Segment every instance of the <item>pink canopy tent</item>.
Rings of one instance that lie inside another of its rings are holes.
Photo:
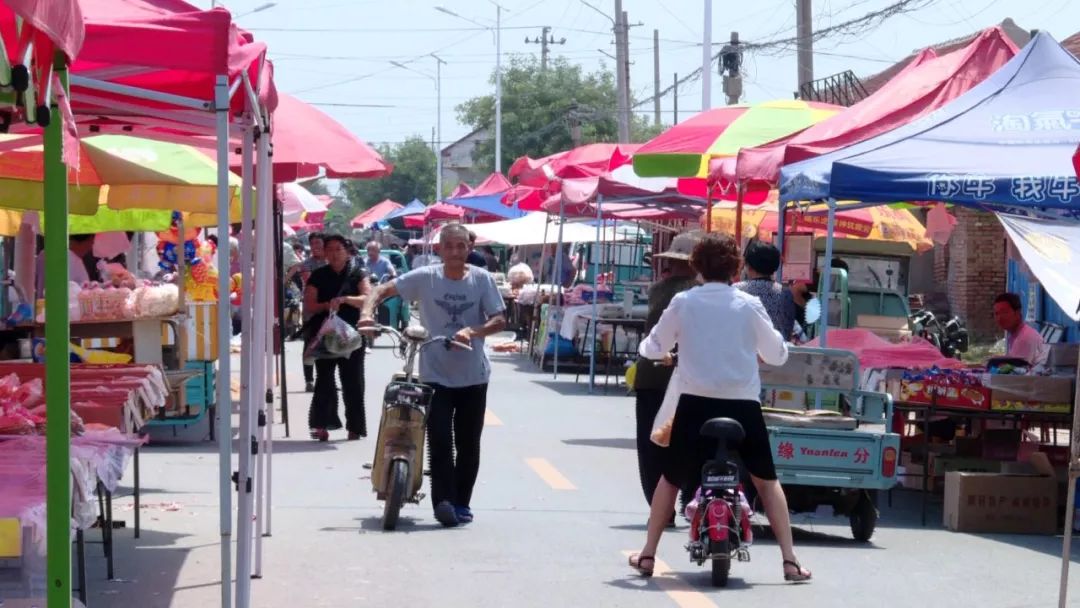
[[[412,215],[404,217],[404,225],[408,228],[422,228],[428,224],[440,221],[461,221],[465,216],[465,209],[445,202],[438,202],[428,206],[423,215]]]
[[[351,227],[356,228],[369,226],[379,221],[391,213],[402,208],[404,206],[390,199],[386,199],[367,209],[356,215],[350,222]]]
[[[460,181],[448,197],[446,197],[450,199],[459,197],[468,196],[472,193],[472,188],[466,183]]]
[[[562,179],[560,192],[551,196],[541,205],[541,209],[550,214],[574,217],[604,218],[627,220],[697,220],[704,210],[704,201],[688,198],[678,193],[675,178],[641,178],[636,175],[631,166],[627,164],[605,175],[592,177]]]
[[[740,150],[737,160],[725,159],[711,164],[709,181],[716,186],[720,198],[736,200],[738,193],[735,184],[743,184],[743,201],[752,204],[763,201],[775,186],[782,166],[810,158],[863,141],[918,119],[956,98],[996,71],[1017,53],[1017,47],[999,26],[984,31],[964,48],[941,57],[929,49],[919,54],[905,69],[872,95],[852,107],[789,137],[762,146]],[[692,195],[703,195],[706,187],[703,180],[681,180],[680,191]]]
[[[558,179],[598,177],[630,163],[633,153],[639,148],[640,144],[614,144],[600,143],[586,145],[538,159],[522,156],[512,165],[508,174],[517,184],[504,196],[503,203],[515,206],[524,211],[538,211],[548,199],[559,191]]]
[[[520,185],[529,186],[538,188],[543,187],[552,179],[557,177],[570,178],[597,176],[601,175],[630,162],[632,155],[640,146],[639,144],[623,144],[598,143],[585,145],[537,159],[525,156],[515,160],[508,173],[508,177]]]

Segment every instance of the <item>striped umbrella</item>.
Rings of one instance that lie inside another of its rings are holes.
[[[828,118],[843,110],[842,106],[798,100],[777,100],[751,105],[732,105],[705,111],[684,122],[674,126],[642,146],[633,157],[634,172],[643,177],[666,177],[708,179],[711,160],[738,156],[739,149],[759,146],[790,135]],[[741,233],[741,213],[742,203],[740,199],[736,214],[736,223]],[[707,226],[711,222],[712,214],[706,214]],[[711,209],[712,197],[708,191],[708,204]]]
[[[710,159],[736,156],[741,148],[761,145],[802,130],[843,110],[841,106],[798,100],[777,100],[751,105],[732,105],[705,111],[684,122],[674,126],[645,144],[634,154],[633,165],[636,173],[643,177],[708,177]]]

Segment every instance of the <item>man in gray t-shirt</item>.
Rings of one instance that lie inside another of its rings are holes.
[[[374,311],[381,300],[397,295],[419,303],[420,321],[432,334],[452,337],[454,341],[472,346],[472,351],[432,345],[421,354],[419,368],[420,380],[435,389],[428,415],[427,428],[430,450],[431,494],[436,520],[448,527],[473,521],[470,502],[479,469],[480,441],[484,423],[490,366],[484,350],[484,338],[502,330],[505,325],[504,303],[492,276],[485,269],[465,265],[470,250],[469,231],[459,224],[448,224],[440,232],[440,247],[443,263],[419,268],[375,289],[365,304],[359,327],[372,327]]]

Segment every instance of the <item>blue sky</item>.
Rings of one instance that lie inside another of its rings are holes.
[[[487,0],[279,0],[269,9],[245,15],[268,0],[230,0],[224,3],[245,27],[270,46],[279,89],[319,106],[363,139],[372,143],[397,142],[415,133],[430,139],[436,116],[434,82],[426,76],[391,66],[390,61],[402,62],[419,71],[434,74],[434,59],[420,58],[436,50],[447,63],[443,68],[442,141],[448,144],[469,130],[456,122],[455,104],[493,90],[487,80],[496,60],[492,33],[435,10],[438,5],[481,23],[493,22],[496,8]],[[919,12],[895,16],[873,30],[824,40],[815,47],[815,76],[822,77],[852,68],[858,76],[873,74],[920,47],[980,30],[1011,16],[1022,28],[1047,30],[1060,41],[1080,29],[1080,3],[1072,0],[938,0]],[[631,86],[637,98],[648,98],[653,88],[652,29],[660,30],[662,88],[671,84],[674,73],[687,74],[702,64],[703,0],[623,0],[633,27],[630,36]],[[503,0],[502,54],[539,53],[539,45],[523,43],[526,37],[537,38],[543,25],[551,26],[555,39],[567,38],[551,52],[591,69],[612,63],[601,51],[614,52],[611,22],[579,0]],[[724,40],[736,29],[744,42],[763,42],[791,37],[795,32],[795,0],[714,1],[713,40]],[[791,97],[797,77],[794,48],[747,54],[744,61],[744,102]],[[892,4],[896,0],[814,0],[815,29],[840,23]],[[680,120],[701,108],[701,81],[679,87]],[[663,122],[672,122],[673,99],[669,94],[662,102]],[[720,79],[713,75],[713,106],[723,103]],[[609,15],[615,3],[611,0],[590,1]],[[333,104],[361,104],[386,107],[345,107]],[[652,104],[641,110],[651,116]],[[210,0],[196,0],[207,7]]]

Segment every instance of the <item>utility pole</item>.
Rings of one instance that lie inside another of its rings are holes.
[[[436,85],[437,107],[436,133],[435,137],[436,145],[436,158],[437,162],[436,173],[436,193],[434,202],[438,202],[443,197],[443,160],[441,150],[442,139],[441,134],[441,66],[446,62],[434,54],[430,56],[436,60]]]
[[[630,73],[629,36],[631,25],[629,21],[627,11],[622,11],[623,35],[623,62],[622,67],[624,71],[624,87],[623,91],[625,98],[624,104],[625,110],[625,115],[624,120],[627,126],[627,139],[623,141],[630,141],[630,128],[632,124],[632,103]]]
[[[659,37],[658,29],[654,29],[653,35],[654,51],[653,55],[654,63],[654,125],[659,126],[661,122],[660,83],[660,60]]]
[[[565,37],[556,40],[550,33],[552,28],[549,26],[542,27],[542,34],[539,38],[533,39],[526,37],[525,44],[541,44],[541,71],[547,71],[549,53],[549,46],[554,44],[563,45],[567,42]]]
[[[812,38],[813,34],[812,17],[812,0],[797,0],[796,4],[797,16],[797,55],[798,75],[797,87],[800,91],[802,86],[814,80],[813,55],[813,43]]]
[[[495,173],[501,173],[502,135],[502,83],[501,60],[501,14],[504,9],[501,5],[493,2],[496,8],[496,87],[495,110]]]
[[[712,72],[711,68],[712,58],[712,0],[704,0],[703,43],[702,88],[702,102],[701,111],[706,111],[711,109],[711,92]]]
[[[614,0],[616,56],[617,115],[618,131],[618,141],[624,143],[629,142],[630,138],[629,129],[627,95],[628,85],[626,77],[625,63],[627,59],[626,41],[627,27],[623,17],[622,0]]]
[[[679,120],[678,113],[679,110],[678,105],[678,73],[675,73],[673,79],[673,91],[674,109],[674,113],[673,124],[678,124]]]

